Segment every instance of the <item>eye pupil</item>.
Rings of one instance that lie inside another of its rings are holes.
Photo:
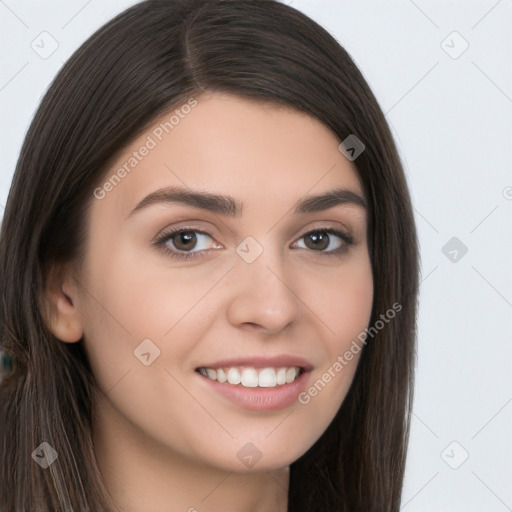
[[[325,250],[329,245],[329,235],[324,231],[315,232],[308,234],[305,238],[305,245],[310,249]],[[312,241],[313,243],[309,245],[308,241]]]
[[[178,250],[185,250],[193,248],[196,242],[197,237],[194,231],[183,231],[173,236],[173,242],[175,246]]]

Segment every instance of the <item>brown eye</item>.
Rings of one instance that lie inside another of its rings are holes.
[[[197,242],[197,237],[195,231],[182,231],[172,236],[169,240],[172,240],[174,247],[178,250],[186,251],[194,248]]]
[[[303,235],[296,246],[302,249],[308,249],[317,252],[322,255],[336,255],[347,250],[354,242],[352,237],[348,234],[341,231],[329,228],[313,230]],[[299,245],[301,241],[303,245]]]
[[[184,228],[172,230],[161,235],[154,241],[153,245],[166,251],[166,253],[178,259],[185,259],[199,257],[211,249],[219,249],[223,247],[215,243],[214,239],[210,234],[196,229]]]
[[[330,236],[324,231],[317,231],[308,234],[304,236],[305,244],[307,248],[315,250],[319,250],[323,251],[329,246],[330,240]]]

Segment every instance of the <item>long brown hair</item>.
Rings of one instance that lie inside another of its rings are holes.
[[[351,388],[338,413],[321,438],[291,467],[288,511],[295,512],[399,511],[409,431],[416,345],[415,333],[418,281],[418,255],[416,234],[408,189],[390,130],[371,90],[345,50],[322,27],[297,10],[274,0],[147,0],[124,11],[100,29],[78,49],[60,71],[45,96],[26,135],[10,190],[0,235],[0,343],[15,354],[18,368],[0,387],[0,511],[107,511],[112,507],[96,463],[91,436],[91,397],[94,381],[81,341],[75,344],[62,343],[53,336],[44,322],[42,297],[49,266],[79,259],[84,251],[86,216],[95,186],[100,183],[113,159],[159,115],[204,90],[225,92],[253,100],[292,107],[319,119],[342,140],[353,133],[365,144],[365,151],[354,161],[369,204],[368,237],[374,284],[374,297],[371,326],[396,302],[402,311],[369,339],[363,350]],[[51,444],[59,457],[46,471],[33,462],[31,454],[43,441]]]

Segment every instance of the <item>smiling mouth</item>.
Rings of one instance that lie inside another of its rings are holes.
[[[271,388],[283,386],[292,383],[305,372],[304,368],[298,367],[281,367],[275,368],[273,367],[257,368],[249,367],[229,367],[213,369],[214,368],[199,367],[196,371],[205,377],[223,384],[229,384],[235,386],[251,388]]]

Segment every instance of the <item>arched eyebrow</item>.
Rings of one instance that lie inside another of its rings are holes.
[[[228,217],[241,217],[243,213],[243,203],[229,195],[223,195],[176,186],[171,186],[154,191],[140,201],[130,213],[127,218],[155,204],[180,204],[208,211]],[[353,205],[366,208],[367,204],[364,198],[356,192],[342,188],[337,188],[318,195],[306,196],[296,203],[293,209],[292,214],[302,214],[323,211],[338,205]]]

